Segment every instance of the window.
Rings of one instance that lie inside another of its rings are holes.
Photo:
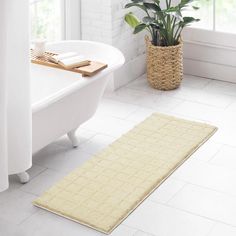
[[[185,29],[183,33],[183,38],[185,42],[185,64],[186,62],[185,73],[192,74],[199,76],[233,82],[235,83],[235,78],[236,68],[235,64],[236,52],[236,16],[235,12],[236,6],[236,0],[199,0],[194,3],[200,7],[200,11],[194,11],[195,17],[201,18],[201,21],[194,25]]]
[[[31,24],[31,38],[34,39],[39,38],[43,39],[47,39],[48,41],[59,40],[64,38],[64,13],[63,15],[64,1],[62,0],[31,0],[30,4]]]
[[[194,27],[210,30],[216,31],[219,32],[232,33],[236,34],[236,15],[235,11],[236,7],[236,0],[198,0],[194,5],[200,6],[200,10],[195,12],[195,17],[197,17],[201,19],[201,21],[195,24]]]
[[[80,39],[80,0],[30,0],[31,29],[31,39],[45,39],[48,41],[52,41],[64,39]]]

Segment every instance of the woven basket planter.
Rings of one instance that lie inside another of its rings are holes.
[[[162,47],[153,45],[148,37],[146,37],[147,57],[147,78],[151,86],[156,89],[163,90],[172,90],[179,87],[183,78],[183,44],[181,41],[179,45],[174,46]]]

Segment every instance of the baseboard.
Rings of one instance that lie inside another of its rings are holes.
[[[192,54],[194,58],[188,58],[192,53],[188,51],[185,55],[184,62],[184,73],[196,76],[208,78],[217,80],[229,82],[236,83],[236,68],[234,60],[230,63],[225,63],[227,64],[222,63],[222,58],[219,57],[222,52],[217,52],[217,58],[211,61],[210,58],[206,58],[204,57],[200,58],[198,53]],[[143,75],[146,71],[146,55],[144,54],[140,56],[127,63],[120,69],[114,73],[111,79],[107,88],[108,91],[113,91],[121,87]],[[189,45],[184,49],[190,49]],[[236,52],[227,52],[230,54]],[[196,51],[195,49],[191,52]],[[203,52],[203,57],[205,54]],[[229,60],[228,58],[225,62]]]
[[[225,47],[217,45],[211,44],[212,45],[192,41],[188,41],[184,43],[184,72],[188,74],[224,81],[236,83],[236,76],[235,78],[236,70],[236,52],[235,48]]]
[[[236,83],[236,76],[235,78],[236,72],[236,67],[218,64],[216,64],[208,62],[195,60],[193,59],[185,58],[184,61],[184,73],[201,77],[209,78],[228,82]]]

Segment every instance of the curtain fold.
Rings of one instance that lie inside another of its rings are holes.
[[[0,3],[0,84],[0,192],[8,188],[8,176],[12,174],[17,174],[25,171],[30,168],[32,163],[31,146],[31,111],[29,58],[29,0],[1,0]]]

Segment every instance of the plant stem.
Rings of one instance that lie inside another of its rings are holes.
[[[152,28],[149,26],[148,25],[147,29],[150,33],[152,38],[152,40],[154,40],[154,36]]]
[[[168,42],[171,44],[172,39],[171,34],[172,33],[171,26],[171,19],[169,14],[167,17],[167,28]]]
[[[183,30],[183,29],[182,27],[178,35],[176,40],[177,42],[178,43],[181,36],[181,34]]]
[[[178,40],[180,36],[180,32],[181,33],[183,29],[179,24],[179,26],[175,34],[174,39],[178,44]]]
[[[176,17],[174,17],[172,18],[172,22],[171,29],[172,27],[171,33],[171,37],[173,41],[172,42],[173,44],[175,40],[174,35],[174,31],[176,24],[176,19],[177,21]]]
[[[169,5],[168,0],[166,0],[166,8],[169,8]]]
[[[168,45],[168,41],[165,35],[166,34],[163,34],[160,30],[160,33],[162,37],[164,40],[164,45],[160,45],[163,46],[167,46]]]
[[[147,9],[145,11],[148,16],[149,18],[150,16],[150,15]]]

